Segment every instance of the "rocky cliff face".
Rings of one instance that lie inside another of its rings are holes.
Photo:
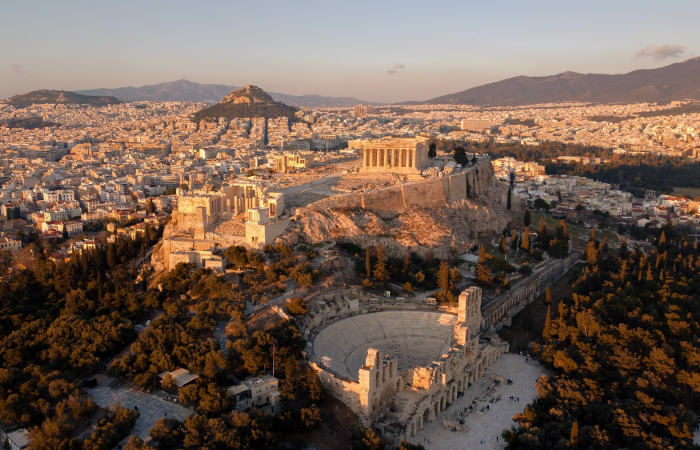
[[[285,233],[277,239],[286,243],[307,242],[314,243],[332,239],[337,241],[354,243],[362,247],[382,245],[390,256],[402,257],[407,250],[424,256],[430,251],[434,257],[447,258],[466,251],[475,244],[477,239],[501,233],[509,220],[510,215],[505,206],[506,187],[498,185],[486,189],[478,200],[464,199],[450,202],[442,206],[409,210],[391,216],[366,209],[354,208],[343,208],[307,211],[293,220]]]

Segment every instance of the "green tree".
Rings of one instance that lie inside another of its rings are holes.
[[[596,265],[598,261],[598,249],[594,240],[588,240],[586,247],[586,256],[587,264],[592,267]]]
[[[452,300],[453,295],[450,289],[450,269],[448,264],[446,261],[442,261],[439,267],[438,274],[438,286],[440,290],[437,294],[437,297],[443,301],[448,301],[448,302]]]
[[[155,423],[149,432],[150,436],[157,442],[157,448],[162,450],[175,448],[183,436],[182,428],[182,424],[176,420],[171,418],[162,418],[155,422]]]
[[[453,152],[454,156],[453,156],[455,161],[463,167],[467,166],[469,161],[468,160],[465,149],[463,147],[459,146],[455,147]]]
[[[531,223],[531,217],[530,210],[527,208],[526,207],[523,219],[525,227],[529,227],[529,226]]]
[[[545,342],[548,342],[551,338],[551,305],[548,304],[545,318],[545,322],[542,335]]]
[[[483,243],[480,247],[477,265],[476,266],[476,278],[479,283],[485,285],[490,285],[493,281],[487,264],[487,260],[485,248],[484,248]]]
[[[507,251],[508,247],[505,234],[502,234],[500,239],[499,242],[499,250],[505,255]]]
[[[364,427],[358,423],[354,423],[351,428],[350,435],[350,442],[353,450],[384,450],[386,445],[384,441],[375,434],[373,430]]]
[[[383,246],[379,245],[377,248],[377,260],[375,264],[374,272],[374,276],[377,281],[383,282],[389,279],[389,274],[386,265],[386,259]]]
[[[366,277],[365,275],[366,280],[371,281],[372,268],[371,261],[371,256],[370,247],[366,247],[365,258],[365,271]]]
[[[289,313],[295,316],[300,316],[308,313],[308,309],[306,308],[305,301],[300,297],[296,297],[290,301],[287,305],[287,309]]]
[[[578,434],[579,430],[578,421],[574,420],[572,424],[570,434],[569,443],[569,447],[573,449],[574,448],[578,448]]]
[[[529,229],[528,227],[525,227],[520,245],[523,250],[529,251],[530,248]]]
[[[550,205],[544,200],[540,198],[537,198],[534,202],[534,207],[539,210],[548,210],[550,209]]]
[[[546,305],[550,305],[552,302],[552,298],[551,291],[550,287],[547,287],[545,291],[545,297],[544,301]]]

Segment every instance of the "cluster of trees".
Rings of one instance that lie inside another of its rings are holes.
[[[582,156],[594,158],[613,158],[614,155],[613,150],[595,146],[588,146],[580,144],[559,142],[542,142],[539,146],[534,146],[517,143],[499,143],[492,140],[482,142],[467,142],[465,150],[469,152],[486,153],[490,154],[492,158],[511,157],[523,161],[536,161],[541,162],[551,160],[560,156]]]
[[[615,154],[612,149],[571,143],[555,142],[544,142],[537,146],[532,146],[516,143],[500,143],[491,140],[484,142],[468,142],[464,148],[465,152],[489,153],[493,158],[512,157],[522,161],[535,161],[545,164],[546,174],[563,174],[584,176],[612,184],[618,184],[624,189],[639,197],[643,196],[646,188],[670,194],[674,186],[687,187],[700,187],[700,179],[696,176],[700,168],[700,163],[681,158],[658,155],[637,155]],[[592,158],[603,158],[610,161],[604,164],[591,165],[551,162],[559,156],[580,156]]]
[[[569,164],[550,163],[545,166],[546,174],[562,174],[583,176],[607,183],[620,185],[620,187],[638,197],[644,197],[645,190],[649,189],[665,193],[672,193],[674,187],[700,187],[700,164],[689,160],[663,157],[644,156],[642,157],[631,157],[615,159],[609,163],[597,165]]]
[[[362,277],[364,286],[384,290],[388,284],[395,284],[401,286],[404,292],[412,292],[417,289],[430,290],[440,288],[440,299],[446,301],[454,301],[454,294],[456,294],[456,285],[461,279],[459,272],[456,267],[452,267],[445,261],[433,258],[429,255],[425,258],[407,251],[402,258],[387,257],[382,246],[362,248],[352,243],[344,243],[339,245],[353,258],[357,272]]]
[[[304,254],[294,254],[294,250],[289,246],[280,244],[266,246],[263,253],[248,250],[241,246],[233,246],[224,251],[224,256],[235,269],[242,272],[241,288],[251,291],[251,300],[256,301],[285,291],[287,280],[292,278],[298,287],[305,288],[311,286],[313,282],[319,275],[318,271],[312,270],[308,261],[316,257],[316,253],[310,249]]]
[[[129,434],[139,416],[138,411],[124,408],[117,404],[116,410],[99,421],[95,431],[87,438],[82,443],[83,450],[101,450],[114,448],[123,439]]]
[[[506,230],[501,235],[496,254],[486,253],[485,246],[481,246],[476,267],[476,279],[479,284],[486,287],[495,286],[510,288],[506,279],[507,275],[515,271],[515,267],[506,260],[509,255],[512,261],[518,260],[523,263],[518,271],[525,276],[531,272],[529,265],[530,260],[541,261],[545,250],[551,256],[558,258],[563,258],[567,256],[569,251],[569,236],[565,221],[561,220],[554,233],[550,232],[542,216],[540,218],[537,234],[531,233],[529,227],[531,220],[530,212],[526,209],[524,220],[525,227],[522,232]]]
[[[475,164],[477,160],[474,152],[471,159],[468,158],[465,148],[461,146],[456,146],[453,151],[453,159],[463,167],[465,167],[469,164],[470,160],[472,164]]]
[[[700,252],[697,244],[667,225],[660,235],[655,249],[649,252],[629,251],[624,243],[617,251],[608,250],[606,242],[597,240],[593,232],[586,248],[586,270],[574,283],[572,296],[559,301],[556,317],[547,317],[543,333],[543,343],[534,348],[554,373],[551,377],[543,376],[537,382],[538,399],[516,418],[521,427],[504,433],[510,448],[682,448],[691,448],[698,395],[700,391],[700,351],[697,338],[700,328]]]
[[[73,435],[95,409],[94,403],[80,391],[80,380],[94,374],[104,362],[119,351],[134,336],[133,323],[145,318],[153,305],[146,304],[142,283],[135,282],[139,273],[135,260],[141,256],[143,246],[153,245],[161,235],[159,229],[133,239],[122,239],[72,256],[68,262],[55,264],[48,259],[48,250],[35,245],[36,268],[16,270],[8,279],[0,281],[0,356],[0,424],[4,427],[29,427],[35,447],[60,448],[73,440]]]
[[[295,279],[295,272],[311,276],[306,259],[310,255],[300,255],[287,246],[277,245],[264,248],[265,252],[254,252],[241,247],[231,247],[223,253],[237,272],[235,281],[189,264],[179,264],[160,280],[159,287],[148,290],[145,296],[163,307],[164,315],[152,323],[131,347],[129,352],[113,367],[116,373],[147,389],[162,388],[179,397],[181,403],[195,410],[195,414],[182,423],[170,420],[157,423],[150,433],[162,449],[183,446],[187,448],[268,448],[275,445],[283,435],[318,427],[324,421],[318,405],[325,395],[315,371],[304,362],[302,351],[307,343],[293,321],[285,321],[266,329],[249,330],[244,318],[246,301],[270,292],[279,282],[286,283],[287,277]],[[279,378],[282,403],[280,415],[273,417],[256,410],[249,413],[232,411],[234,402],[225,389],[239,380],[267,373]],[[161,383],[158,373],[183,367],[200,376],[195,382],[179,389],[168,375]],[[214,333],[217,323],[228,322],[225,330],[228,340],[225,349],[221,349]],[[288,306],[295,316],[307,313],[303,299],[297,299]],[[144,448],[141,440],[130,439],[128,448]]]

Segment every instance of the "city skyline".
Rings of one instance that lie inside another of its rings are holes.
[[[1,98],[36,89],[74,90],[148,85],[184,78],[197,82],[235,85],[256,84],[268,90],[296,95],[309,94],[355,97],[369,101],[390,102],[426,99],[518,75],[541,76],[572,70],[583,73],[622,73],[637,69],[660,67],[699,55],[700,40],[693,32],[692,19],[700,13],[700,5],[680,0],[662,11],[652,2],[620,2],[612,6],[594,2],[581,6],[542,2],[536,5],[510,4],[504,7],[446,2],[435,5],[405,5],[397,3],[341,5],[309,2],[301,6],[269,1],[266,5],[223,5],[212,2],[196,8],[182,2],[95,4],[77,1],[56,5],[41,1],[8,4],[0,22],[0,38],[11,43],[0,58]]]

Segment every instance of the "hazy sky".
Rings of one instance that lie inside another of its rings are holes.
[[[571,70],[581,72],[620,73],[640,68],[658,67],[700,55],[700,0],[579,1],[561,0],[464,1],[412,0],[394,1],[226,1],[88,0],[2,0],[0,10],[0,98],[39,88],[71,90],[151,84],[185,78],[193,81],[237,85],[252,83],[270,91],[298,94],[348,95],[368,100],[385,101],[425,99],[517,75],[546,75]]]

